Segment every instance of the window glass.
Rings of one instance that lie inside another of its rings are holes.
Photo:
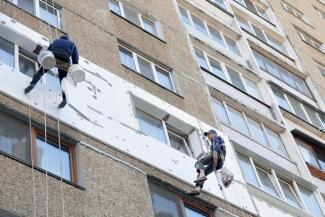
[[[321,169],[324,171],[325,171],[325,150],[322,148],[317,146],[313,146],[313,148],[315,152],[317,159]]]
[[[309,145],[308,145],[303,141],[295,137],[294,138],[295,140],[298,145],[300,151],[305,161],[314,166],[317,168],[319,168],[319,166],[317,162],[317,160],[311,149]]]
[[[313,125],[319,128],[323,128],[322,124],[321,124],[320,120],[317,115],[314,109],[313,109],[308,106],[304,105],[305,110],[307,114]]]
[[[171,147],[172,147],[177,150],[189,156],[191,156],[189,149],[187,145],[186,139],[179,135],[175,133],[170,130],[168,130],[168,134]]]
[[[240,76],[238,72],[228,67],[226,67],[232,84],[241,90],[246,92],[246,90]]]
[[[292,76],[296,84],[298,90],[299,90],[303,93],[309,96],[311,96],[311,94],[303,79],[300,78],[295,75],[292,74]]]
[[[180,7],[179,8],[181,14],[182,20],[185,24],[190,25],[191,25],[191,23],[188,15],[185,9],[184,9]]]
[[[115,0],[109,0],[109,9],[114,12],[120,15],[122,15],[121,12],[121,10],[119,6],[119,2]]]
[[[286,53],[286,51],[282,43],[277,40],[268,34],[266,34],[268,38],[269,42],[270,45],[276,49],[284,53]]]
[[[131,69],[136,70],[135,67],[135,65],[133,57],[132,52],[127,50],[122,47],[119,47],[120,58],[123,65],[124,65]]]
[[[142,131],[146,134],[157,139],[162,142],[167,144],[165,135],[161,121],[142,111],[138,109],[136,109],[137,116],[139,120],[140,126]]]
[[[240,53],[238,49],[237,45],[235,41],[225,36],[224,35],[227,45],[228,45],[228,49],[234,53],[240,56]]]
[[[202,67],[208,70],[209,70],[209,68],[205,58],[203,52],[197,49],[195,49],[195,52],[197,59],[198,64]]]
[[[249,32],[253,33],[253,31],[250,25],[247,20],[246,20],[241,17],[237,16],[237,19],[241,28],[242,28]]]
[[[141,74],[148,78],[152,80],[154,80],[154,77],[153,72],[151,67],[151,63],[142,58],[138,56],[137,59],[138,59],[139,69]]]
[[[255,5],[259,15],[265,19],[269,21],[270,21],[270,19],[266,12],[266,10],[265,10],[260,7],[256,5]]]
[[[273,150],[283,156],[288,157],[288,156],[283,143],[278,133],[275,132],[270,129],[265,127],[267,135],[268,135],[269,140],[272,150]]]
[[[264,145],[269,146],[265,133],[261,125],[261,124],[250,118],[247,118],[248,122],[248,125],[251,133],[254,139],[255,139],[260,142],[260,143]]]
[[[29,12],[30,13],[34,14],[34,1],[32,0],[17,0],[17,5],[23,9]]]
[[[30,162],[30,133],[29,126],[15,118],[0,111],[0,150],[21,160],[28,162]]]
[[[47,22],[56,27],[59,27],[58,18],[58,10],[54,7],[50,5],[49,4],[42,1],[39,1],[40,11],[40,17]]]
[[[50,172],[56,175],[61,176],[61,171],[62,173],[62,178],[71,181],[71,170],[70,153],[68,148],[64,146],[61,146],[61,150],[59,149],[58,144],[54,143],[53,141],[49,141],[49,139],[46,143],[43,138],[38,138],[36,139],[37,153],[37,166],[41,167],[41,168]],[[62,168],[62,171],[59,169]]]
[[[138,14],[132,10],[125,6],[123,7],[124,9],[125,18],[134,24],[140,26],[139,23]]]
[[[159,82],[159,84],[160,84],[168,89],[173,91],[174,90],[173,85],[171,79],[170,73],[164,70],[159,67],[155,66],[155,67],[157,74]]]
[[[151,21],[147,19],[142,16],[143,27],[144,29],[152,34],[157,36],[157,34],[154,22]]]
[[[247,7],[247,8],[256,14],[258,14],[256,8],[255,8],[253,3],[249,0],[244,0]]]
[[[229,119],[223,104],[222,103],[222,102],[214,98],[213,99],[213,104],[214,112],[218,120],[219,120],[223,123],[227,124],[231,123],[229,121]]]
[[[253,28],[256,36],[261,40],[262,40],[262,41],[267,43],[266,37],[265,36],[262,30],[254,25],[252,25]]]
[[[205,212],[187,204],[185,204],[185,209],[186,217],[210,217],[210,214]]]
[[[230,113],[230,118],[232,122],[231,122],[233,127],[239,131],[247,135],[249,135],[249,131],[245,121],[242,113],[239,111],[229,106],[228,105],[228,109]]]
[[[261,185],[262,185],[262,189],[271,194],[274,196],[279,197],[279,195],[276,189],[272,179],[271,180],[271,175],[267,172],[257,167],[256,166],[256,170],[260,179]]]
[[[258,64],[260,69],[266,72],[267,72],[267,69],[264,63],[264,58],[259,54],[253,50],[253,53],[256,59],[257,63]]]
[[[211,36],[212,40],[213,40],[219,44],[223,46],[225,46],[225,44],[220,33],[220,32],[209,26],[208,26]]]
[[[301,195],[308,209],[309,213],[311,213],[313,216],[322,217],[325,215],[323,214],[319,204],[313,191],[310,190],[300,185],[299,186],[299,190],[300,188]]]
[[[227,10],[226,4],[225,4],[224,0],[210,0],[215,3],[224,9]]]
[[[288,103],[285,98],[284,94],[280,91],[274,88],[272,88],[272,90],[275,96],[277,102],[279,106],[287,110],[287,111],[291,111],[291,108],[290,108]]]
[[[155,217],[181,217],[180,213],[179,215],[179,210],[177,204],[177,202],[159,193],[151,191],[151,197],[153,205]]]
[[[219,62],[215,61],[210,58],[209,59],[209,60],[212,71],[213,74],[223,79],[224,81],[225,79],[225,77],[224,72],[223,72]]]
[[[285,182],[280,179],[279,178],[279,182],[281,187],[286,200],[288,203],[296,207],[301,208],[301,206],[298,199],[297,195],[293,189],[294,189],[292,185],[290,185],[286,182]]]
[[[34,77],[33,76],[36,72],[36,64],[35,60],[32,59],[25,55],[21,52],[19,54],[19,69],[21,73],[25,74],[30,77]]]
[[[14,67],[14,44],[0,37],[0,61],[12,67]]]
[[[282,77],[283,81],[284,81],[288,84],[293,87],[296,87],[295,83],[292,77],[288,71],[282,67],[278,65],[277,64],[277,69],[278,69]]]
[[[262,97],[259,89],[256,83],[249,79],[243,76],[243,78],[245,82],[247,89],[248,93],[255,97],[259,99],[262,99]]]
[[[269,59],[263,58],[264,62],[266,66],[267,70],[268,73],[271,74],[276,77],[280,79],[281,79],[280,73],[279,72],[275,64],[271,61]]]
[[[192,19],[194,24],[195,29],[200,32],[208,36],[208,33],[204,25],[204,22],[198,18],[192,15]]]
[[[299,117],[308,122],[309,122],[305,114],[305,113],[302,108],[302,104],[297,100],[289,95],[287,95],[288,98],[293,109],[295,114]]]
[[[238,152],[237,151],[237,155],[240,163],[240,166],[244,175],[245,179],[248,183],[252,184],[258,187],[260,187],[256,176],[253,168],[248,157]]]

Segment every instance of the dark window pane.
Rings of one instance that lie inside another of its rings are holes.
[[[36,64],[35,60],[34,60],[26,55],[24,53],[20,52],[19,57],[19,69],[21,73],[25,74],[30,77],[32,77],[36,72]]]
[[[42,1],[39,2],[40,8],[40,17],[47,22],[56,27],[59,27],[58,16],[58,10],[52,5],[50,5]]]
[[[109,0],[109,9],[114,12],[120,15],[121,15],[121,11],[119,6],[119,2],[115,0]]]
[[[0,37],[0,61],[12,67],[14,67],[14,44]]]
[[[194,207],[187,204],[185,204],[185,209],[186,217],[210,217],[209,213],[207,213]]]
[[[30,13],[34,14],[34,1],[32,0],[18,0],[17,3],[18,6],[27,11]]]
[[[179,210],[177,204],[177,202],[170,198],[160,193],[156,192],[151,192],[151,197],[154,209],[154,211],[155,217],[181,217],[180,213],[179,215]]]
[[[146,77],[152,80],[154,80],[154,77],[151,66],[151,63],[142,58],[138,56],[138,61],[140,73]]]
[[[133,52],[129,51],[122,47],[119,47],[119,51],[120,55],[121,63],[131,69],[136,70],[135,67],[135,65],[132,53]]]

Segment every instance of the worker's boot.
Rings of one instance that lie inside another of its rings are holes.
[[[193,190],[189,191],[186,192],[187,195],[192,196],[196,196],[200,194],[201,188],[200,186],[196,186]]]
[[[61,102],[58,107],[60,109],[64,108],[67,103],[66,95],[63,91],[62,93],[62,98],[63,98]]]
[[[29,86],[24,89],[24,93],[27,94],[33,89],[35,85],[31,84]]]
[[[200,168],[198,177],[194,182],[194,183],[198,183],[203,182],[207,180],[207,176],[206,178],[205,173],[203,169],[201,169]]]

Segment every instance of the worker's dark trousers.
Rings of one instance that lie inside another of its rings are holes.
[[[205,174],[205,176],[209,175],[210,173],[214,171],[213,164],[213,157],[212,153],[199,160],[195,163],[195,169],[196,167],[198,174],[199,172],[199,170],[203,169]],[[217,170],[221,169],[224,163],[220,156],[221,154],[222,153],[218,152],[218,162],[217,166],[215,170]],[[204,182],[204,181],[201,182],[197,183],[196,186],[201,186],[199,187],[203,188]],[[198,175],[199,177],[199,174]]]

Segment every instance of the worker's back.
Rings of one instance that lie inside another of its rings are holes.
[[[62,37],[53,41],[53,42],[48,49],[48,50],[52,51],[55,56],[56,57],[60,57],[66,60],[69,60],[71,56],[72,58],[72,62],[77,65],[79,57],[78,54],[75,44],[71,41],[69,39],[67,36],[62,36]]]

